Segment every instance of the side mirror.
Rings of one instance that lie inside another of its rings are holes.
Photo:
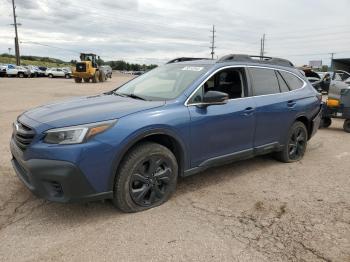
[[[203,104],[206,105],[214,105],[225,104],[229,98],[228,94],[222,92],[216,91],[209,91],[205,93],[203,97]]]

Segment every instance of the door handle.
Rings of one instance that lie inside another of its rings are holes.
[[[296,105],[296,101],[292,100],[291,100],[289,101],[288,101],[287,105],[289,105],[287,106],[292,108]]]
[[[244,115],[247,116],[251,115],[251,113],[252,115],[255,110],[253,107],[247,107],[244,111]]]

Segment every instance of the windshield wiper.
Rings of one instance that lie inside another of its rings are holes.
[[[112,91],[112,94],[123,97],[127,97],[125,94],[119,93],[115,91]]]
[[[146,99],[137,95],[130,93],[132,94],[122,94],[122,95],[132,98],[142,100],[146,100]]]
[[[124,97],[128,97],[136,99],[143,100],[145,101],[146,99],[137,95],[133,94],[134,93],[129,94],[114,92],[113,93],[113,94]]]

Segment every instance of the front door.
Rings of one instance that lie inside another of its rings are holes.
[[[244,68],[232,68],[222,70],[217,73],[207,81],[193,94],[188,102],[188,108],[191,119],[190,149],[191,147],[191,168],[213,163],[217,160],[228,158],[231,156],[248,153],[252,151],[255,125],[255,117],[254,113],[255,107],[253,98],[248,97],[247,82]],[[224,92],[230,96],[227,104],[202,106],[201,100],[205,92],[210,90]]]

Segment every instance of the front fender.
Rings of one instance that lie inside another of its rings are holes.
[[[172,127],[159,125],[159,126],[146,127],[136,132],[131,135],[125,140],[120,144],[118,152],[114,157],[111,173],[109,180],[110,190],[113,190],[114,182],[116,173],[118,169],[123,158],[131,148],[139,142],[148,137],[154,135],[164,135],[168,136],[176,141],[180,147],[181,152],[183,161],[182,160],[183,169],[186,170],[189,162],[188,151],[187,147],[183,141],[178,133]]]

